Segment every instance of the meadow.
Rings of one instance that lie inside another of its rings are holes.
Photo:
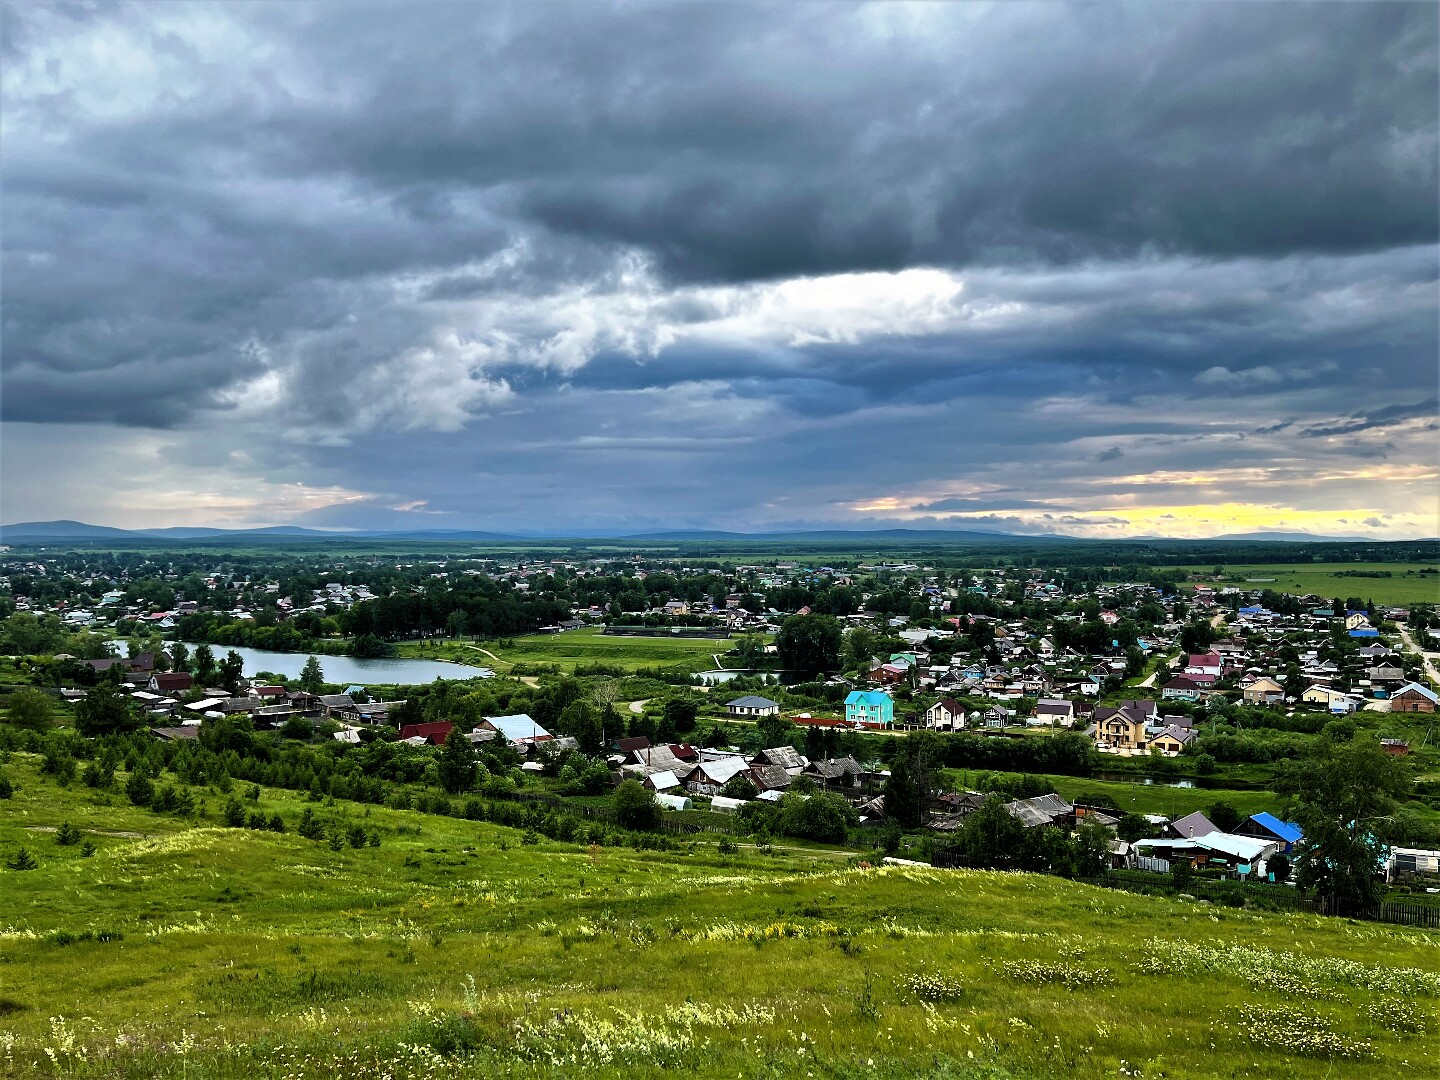
[[[1284,800],[1272,791],[1213,788],[1183,788],[1160,783],[1102,781],[1088,778],[1048,774],[1042,778],[1050,790],[1073,802],[1094,802],[1097,796],[1107,799],[1121,811],[1140,814],[1162,814],[1173,819],[1210,806],[1223,801],[1245,815],[1266,811],[1279,814]],[[947,769],[941,771],[942,781],[953,789],[972,789],[982,771]]]
[[[488,665],[503,674],[518,664],[552,665],[569,674],[582,665],[604,664],[632,671],[645,668],[670,668],[693,672],[715,668],[714,654],[722,654],[734,646],[732,640],[605,635],[599,629],[587,628],[555,634],[534,634],[508,639],[503,643],[451,639],[404,642],[398,646],[399,656],[453,660],[470,664]]]
[[[1358,597],[1383,605],[1400,605],[1414,603],[1440,603],[1440,574],[1433,573],[1436,564],[1423,562],[1347,563],[1291,563],[1251,564],[1224,566],[1224,583],[1256,589],[1268,589],[1299,595],[1315,594],[1328,599]],[[1208,567],[1192,566],[1185,569],[1211,577],[1212,565]],[[1389,577],[1347,576],[1356,573],[1390,573]],[[1421,570],[1433,571],[1422,575]]]
[[[194,820],[132,808],[121,795],[56,784],[18,753],[0,767],[18,790],[0,805],[0,857],[28,847],[40,865],[0,873],[0,1071],[15,1077],[527,1077],[696,1075],[737,1077],[1352,1077],[1440,1073],[1440,1047],[1425,1037],[1440,1021],[1440,935],[1405,928],[1226,908],[1112,891],[1046,877],[905,865],[872,867],[843,852],[764,851],[746,843],[728,855],[709,837],[654,851],[557,843],[500,826],[262,790],[246,807],[284,820],[286,833],[220,827],[221,791],[203,791],[204,812]],[[295,828],[307,807],[327,823],[357,825],[380,841],[360,848],[300,838]],[[56,830],[69,821],[85,835],[60,845]]]

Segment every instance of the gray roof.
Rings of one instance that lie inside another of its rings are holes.
[[[1170,827],[1183,838],[1191,838],[1219,831],[1203,812],[1195,811],[1172,822]]]
[[[769,699],[755,695],[746,695],[726,703],[728,707],[759,708],[779,708],[779,704]]]
[[[551,734],[528,715],[524,713],[498,717],[486,717],[485,721],[493,727],[508,741],[517,742],[528,739],[549,738]]]

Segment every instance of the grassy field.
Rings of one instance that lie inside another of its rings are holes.
[[[597,629],[586,628],[552,635],[530,635],[517,638],[502,646],[492,642],[476,643],[461,639],[401,643],[398,654],[405,657],[448,659],[473,664],[489,665],[502,674],[518,663],[552,664],[569,673],[580,665],[600,663],[632,670],[643,668],[682,668],[689,671],[709,670],[715,666],[713,654],[724,654],[734,643],[723,639],[662,638],[606,636]]]
[[[906,866],[874,869],[796,853],[761,854],[747,845],[728,857],[703,840],[665,853],[524,841],[518,832],[498,826],[348,804],[313,804],[322,818],[356,820],[380,836],[380,846],[338,850],[294,835],[303,797],[265,789],[258,807],[286,819],[287,834],[219,828],[217,791],[206,794],[211,816],[195,824],[129,807],[121,797],[54,785],[18,754],[3,769],[20,789],[0,810],[0,854],[28,846],[41,865],[29,871],[0,870],[0,1071],[11,1077],[256,1077],[646,1076],[807,1077],[1338,1077],[1437,1074],[1440,1048],[1421,1035],[1440,1022],[1440,935],[1394,927],[1225,909],[1110,891],[1044,877]],[[97,852],[57,844],[53,830],[68,820],[86,831]]]
[[[1266,564],[1225,566],[1223,576],[1226,583],[1301,595],[1313,593],[1328,598],[1359,597],[1383,605],[1395,605],[1421,602],[1440,603],[1440,575],[1417,573],[1423,569],[1434,569],[1434,563],[1357,563],[1322,563]],[[1340,576],[1345,571],[1388,572],[1393,576],[1379,578]],[[1185,569],[1197,572],[1213,571],[1213,564],[1209,567],[1192,566]]]

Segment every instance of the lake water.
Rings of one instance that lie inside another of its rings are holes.
[[[438,678],[445,680],[461,680],[494,675],[490,669],[440,661],[417,659],[364,659],[342,656],[317,655],[327,683],[364,685],[373,684],[417,685],[431,682]],[[263,671],[298,679],[308,654],[279,652],[246,647],[210,645],[218,661],[232,649],[245,661],[244,673],[249,677]],[[192,653],[198,645],[186,643]]]

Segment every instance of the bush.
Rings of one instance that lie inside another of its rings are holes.
[[[22,847],[6,862],[8,868],[15,871],[25,871],[32,870],[38,867],[38,863],[26,848]]]
[[[137,771],[131,774],[127,781],[125,791],[132,804],[141,807],[148,807],[152,804],[154,797],[154,785],[147,776]]]
[[[14,792],[14,784],[5,776],[0,773],[0,799],[12,799]]]
[[[616,822],[623,828],[640,831],[653,831],[659,827],[660,809],[652,793],[635,780],[631,779],[623,782],[616,790],[615,801]]]
[[[230,827],[237,828],[245,827],[246,821],[246,814],[240,803],[232,797],[226,801],[222,808],[221,815],[224,824]]]
[[[56,834],[56,842],[63,846],[69,846],[78,843],[82,837],[81,831],[71,823],[66,821],[59,828]]]

